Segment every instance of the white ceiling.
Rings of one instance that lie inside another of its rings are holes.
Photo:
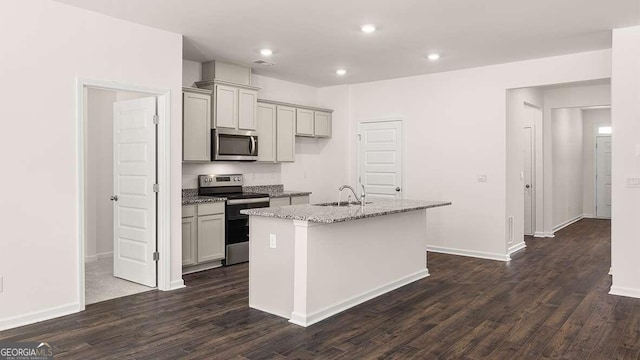
[[[266,47],[274,49],[274,55],[267,60],[276,64],[271,67],[253,66],[255,73],[316,86],[363,82],[493,64],[607,48],[611,47],[611,29],[640,24],[640,0],[632,0],[327,0],[125,0],[57,0],[64,3],[184,35],[184,59],[198,61],[225,60],[247,65],[260,58],[259,49]],[[365,23],[377,24],[379,31],[369,35],[362,33],[358,28]],[[425,60],[428,52],[440,52],[443,58],[436,62]],[[345,67],[349,73],[343,77],[336,77],[335,69]]]

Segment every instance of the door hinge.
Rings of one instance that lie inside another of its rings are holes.
[[[154,115],[153,118],[153,123],[157,125],[158,123],[159,125],[159,117],[158,115]]]
[[[153,191],[157,193],[161,190],[160,189],[159,184],[154,184],[153,187]]]
[[[359,141],[363,140],[362,139],[362,135],[361,134],[357,134],[358,140]]]
[[[362,183],[361,176],[358,177],[358,182],[361,183]]]
[[[153,260],[155,261],[159,261],[159,251],[158,253],[157,251],[153,253]]]

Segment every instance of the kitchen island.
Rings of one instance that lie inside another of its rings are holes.
[[[250,215],[249,296],[250,307],[286,318],[292,323],[302,326],[308,326],[370,299],[415,281],[429,276],[426,260],[426,209],[450,205],[450,202],[403,200],[381,200],[368,203],[363,209],[360,205],[338,206],[331,204],[312,204],[243,210],[242,213]]]

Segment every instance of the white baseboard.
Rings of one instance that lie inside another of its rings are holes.
[[[533,237],[538,238],[542,238],[546,237],[546,233],[542,232],[535,232],[533,235]]]
[[[598,218],[593,214],[583,214],[582,217],[587,219],[591,219]]]
[[[434,252],[455,255],[471,257],[491,260],[504,261],[510,261],[510,258],[508,254],[491,253],[475,251],[435,246],[427,245],[427,252]]]
[[[85,258],[85,263],[94,262],[100,260],[111,258],[113,257],[113,252],[111,251],[112,252],[97,253],[99,254],[91,255],[86,255]]]
[[[177,289],[185,288],[184,280],[182,279],[178,279],[180,280],[175,280],[171,281],[170,285],[170,289],[167,291],[179,290]]]
[[[608,275],[613,275],[613,270],[611,266],[608,273]]]
[[[553,229],[553,231],[554,233],[569,226],[570,225],[583,219],[584,217],[585,216],[581,214],[560,224],[555,226]]]
[[[47,320],[67,315],[81,311],[80,308],[79,303],[70,303],[67,304],[47,309],[16,316],[0,319],[0,331],[6,330]]]
[[[215,261],[213,262],[207,263],[190,266],[183,267],[182,274],[184,275],[212,269],[222,267],[222,262],[220,261]]]
[[[612,286],[610,290],[609,294],[614,295],[629,297],[636,298],[640,298],[640,289],[627,288],[623,287]]]
[[[429,275],[428,269],[424,269],[405,277],[351,298],[308,315],[292,312],[289,321],[294,324],[305,327],[309,326],[336,314],[374,298],[381,295],[421,279],[428,277]]]
[[[96,254],[98,260],[113,258],[113,251],[109,252],[100,253]]]
[[[523,241],[515,245],[510,246],[508,250],[508,252],[509,256],[514,253],[524,249],[526,248],[526,243]]]

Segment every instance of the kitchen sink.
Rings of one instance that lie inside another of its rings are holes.
[[[324,203],[312,204],[315,206],[336,206],[334,207],[343,206],[347,206],[349,205],[354,206],[358,206],[362,205],[358,202],[352,202],[348,203],[347,201],[343,201],[341,202],[334,202]],[[365,204],[369,204],[372,202],[365,202]]]

